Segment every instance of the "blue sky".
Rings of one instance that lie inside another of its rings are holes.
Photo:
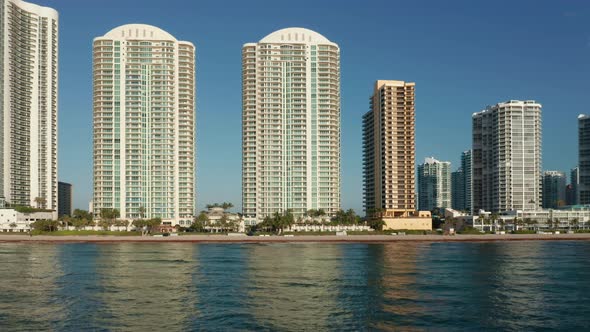
[[[342,207],[362,211],[361,115],[368,110],[368,98],[376,79],[416,81],[416,143],[417,163],[429,156],[451,161],[455,170],[461,152],[471,146],[471,114],[491,104],[510,99],[535,99],[543,104],[543,169],[568,170],[577,164],[577,114],[590,112],[590,1],[571,1],[438,1],[260,1],[101,0],[97,1],[62,0],[37,0],[36,3],[58,9],[60,18],[59,180],[74,184],[74,206],[86,209],[92,193],[92,109],[91,44],[94,37],[100,36],[117,26],[130,23],[154,24],[180,39],[193,42],[197,48],[198,188],[199,208],[210,202],[231,201],[239,208],[241,203],[241,46],[247,42],[255,42],[277,29],[294,26],[316,30],[341,47],[342,134]]]

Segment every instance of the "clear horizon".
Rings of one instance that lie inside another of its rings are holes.
[[[88,209],[92,188],[92,40],[118,26],[130,23],[150,24],[167,31],[178,39],[195,43],[197,56],[197,189],[199,210],[209,203],[228,201],[241,210],[241,48],[244,43],[258,41],[275,30],[295,26],[315,30],[341,47],[342,166],[342,208],[362,212],[361,116],[369,109],[368,100],[376,79],[416,81],[416,164],[430,156],[452,163],[452,170],[457,169],[461,152],[471,148],[471,114],[484,109],[488,105],[512,99],[539,101],[543,106],[543,170],[568,171],[577,164],[577,114],[590,112],[586,99],[590,85],[590,4],[582,1],[553,2],[545,1],[496,2],[483,4],[466,1],[401,3],[378,1],[368,6],[350,1],[334,4],[303,1],[294,6],[287,2],[253,2],[248,5],[237,1],[194,3],[176,0],[168,1],[166,14],[162,15],[162,3],[151,0],[84,2],[69,0],[28,1],[53,8],[60,14],[58,180],[74,185],[74,208]]]

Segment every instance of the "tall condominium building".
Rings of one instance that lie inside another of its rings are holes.
[[[473,115],[472,186],[472,205],[475,213],[481,209],[493,212],[499,212],[513,210],[535,210],[541,207],[541,185],[542,181],[541,168],[541,104],[531,101],[520,101],[512,100],[489,107],[485,110]]]
[[[259,222],[266,216],[291,210],[295,216],[302,216],[309,210],[322,210],[328,215],[334,215],[340,208],[340,51],[338,45],[316,32],[301,28],[288,28],[273,32],[258,42],[244,44],[242,51],[242,96],[243,100],[242,135],[242,199],[244,219],[247,224]]]
[[[579,143],[578,147],[579,151],[578,171],[579,185],[577,189],[577,196],[578,204],[590,204],[590,116],[582,114],[578,116],[578,126],[579,130],[578,135]]]
[[[451,173],[451,208],[457,210],[462,211],[466,210],[465,207],[465,189],[464,191],[465,185],[464,180],[465,178],[463,169],[459,168],[457,170]]]
[[[0,201],[14,205],[39,207],[57,211],[57,118],[58,96],[58,13],[53,9],[32,4],[18,0],[0,0],[0,51],[1,55],[0,70]]]
[[[579,182],[580,184],[579,177],[579,169],[580,168],[576,167],[570,170],[570,183],[566,189],[566,205],[576,205],[580,204],[579,201]]]
[[[373,94],[370,100],[370,110],[363,117],[364,208],[367,216],[376,210],[384,210],[387,215],[392,217],[401,216],[415,211],[415,110],[414,101],[415,83],[400,81],[378,80],[375,85]]]
[[[72,216],[72,185],[68,183],[62,182],[58,182],[58,216]]]
[[[94,107],[94,181],[93,211],[98,216],[103,209],[118,209],[122,219],[161,217],[165,224],[189,224],[194,214],[196,194],[195,189],[195,48],[192,43],[178,40],[168,33],[156,27],[142,24],[130,24],[115,28],[102,37],[95,38],[93,45]]]
[[[451,170],[450,172],[451,162],[442,162],[432,158],[426,158],[424,163],[418,166],[418,202],[419,210],[430,211],[436,208],[444,208],[451,207]]]
[[[452,208],[458,210],[471,212],[471,150],[463,152],[461,156],[461,165],[457,171],[452,173]]]
[[[545,171],[543,174],[543,186],[542,207],[548,209],[554,209],[558,207],[566,204],[565,198],[566,182],[566,176],[564,172],[556,171]]]

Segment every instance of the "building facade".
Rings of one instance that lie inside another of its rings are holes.
[[[497,104],[473,115],[472,184],[472,211],[484,210],[494,212],[499,212],[513,210],[534,210],[541,207],[542,182],[541,165],[541,104],[531,101],[520,101],[513,100]]]
[[[26,206],[48,209],[56,211],[58,203],[57,190],[57,118],[58,96],[58,13],[53,9],[39,6],[18,0],[0,0],[0,51],[2,59],[0,63],[0,137],[0,200],[11,205]]]
[[[570,170],[570,183],[566,190],[566,205],[576,205],[580,204],[579,201],[579,182],[580,184],[579,175],[579,169],[580,168],[576,167]]]
[[[368,216],[376,210],[382,210],[393,216],[412,213],[416,210],[415,196],[415,83],[400,81],[380,80],[375,83],[373,94],[370,99],[370,109],[363,117],[363,154],[364,202],[365,212]]]
[[[334,215],[340,208],[340,49],[337,45],[316,32],[301,28],[288,28],[273,32],[258,42],[244,44],[242,51],[242,149],[242,201],[244,218],[247,226],[262,221],[266,216],[291,210],[295,217],[302,216],[309,210],[322,210],[328,215]]]
[[[564,172],[556,171],[545,171],[543,174],[543,186],[542,207],[545,209],[554,209],[566,205],[566,176]]]
[[[465,178],[463,169],[459,168],[458,170],[451,173],[451,205],[452,209],[460,211],[465,211],[465,190],[464,192],[465,184],[464,180]]]
[[[418,202],[419,210],[426,211],[431,211],[435,208],[446,208],[451,207],[451,181],[450,162],[442,162],[432,158],[426,158],[424,163],[418,166]]]
[[[31,226],[34,222],[42,220],[56,220],[56,213],[48,211],[46,212],[41,211],[37,212],[20,212],[14,209],[10,209],[0,208],[0,232],[10,232],[21,233],[30,231],[32,227]]]
[[[58,217],[65,216],[72,216],[72,185],[68,183],[62,182],[58,182]]]
[[[168,33],[156,27],[140,24],[130,24],[117,27],[101,37],[95,38],[93,43],[94,111],[94,174],[93,212],[98,217],[102,209],[119,209],[121,219],[150,218],[161,217],[165,226],[193,219],[196,199],[195,182],[196,119],[195,104],[195,48],[192,43],[178,40]]]
[[[578,115],[578,130],[579,128],[578,137],[579,141],[578,147],[579,151],[578,170],[579,188],[578,186],[577,194],[578,204],[590,204],[590,116],[586,115]]]
[[[452,173],[451,177],[452,179],[451,192],[452,190],[452,202],[451,204],[453,209],[461,211],[471,211],[471,150],[463,152],[461,156],[461,165],[457,171]]]

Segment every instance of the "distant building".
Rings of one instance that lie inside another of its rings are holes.
[[[451,189],[452,193],[451,195],[452,201],[451,205],[453,209],[463,211],[471,211],[471,150],[463,152],[461,156],[461,164],[458,170],[451,174]]]
[[[566,197],[567,205],[576,205],[580,204],[579,201],[579,169],[580,168],[576,167],[570,170],[570,182],[569,189],[566,189]]]
[[[578,127],[579,131],[578,133],[579,143],[578,147],[579,151],[578,169],[579,173],[579,187],[577,191],[579,200],[578,204],[590,204],[590,116],[586,115],[578,115]]]
[[[465,177],[463,169],[459,168],[458,170],[451,173],[451,205],[452,209],[462,211],[466,210],[465,197]]]
[[[418,166],[418,184],[419,188],[418,193],[419,198],[418,200],[419,210],[426,211],[431,211],[435,208],[446,208],[451,206],[451,185],[450,162],[442,162],[432,158],[426,158],[424,163]]]
[[[65,216],[72,216],[72,185],[68,183],[62,182],[58,182],[58,217]]]
[[[541,104],[531,100],[525,101],[510,100],[490,107],[483,111],[473,114],[472,185],[472,211],[484,210],[494,212],[498,212],[514,210],[537,210],[541,205],[542,184],[541,163]]]
[[[53,9],[18,0],[1,0],[0,5],[0,171],[0,200],[15,206],[28,206],[57,211],[57,135],[58,95],[58,12]]]
[[[550,208],[553,209],[566,204],[566,192],[566,177],[564,172],[556,171],[545,171],[543,174],[543,208],[548,209]]]

